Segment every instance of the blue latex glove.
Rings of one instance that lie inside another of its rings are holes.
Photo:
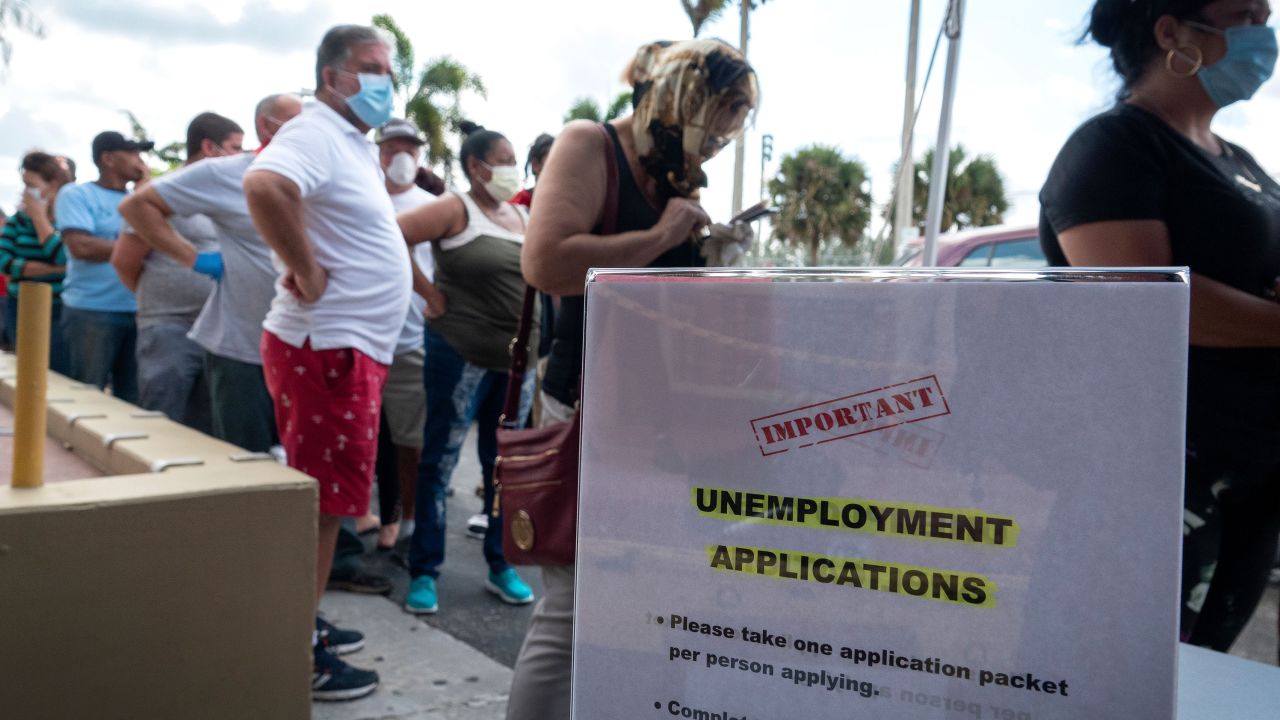
[[[220,279],[223,273],[223,261],[221,253],[215,251],[213,252],[202,252],[198,254],[192,269],[197,272],[208,276],[216,281]]]

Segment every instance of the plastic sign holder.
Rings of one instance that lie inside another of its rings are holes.
[[[588,276],[574,660],[574,717],[747,719],[833,718],[1172,718],[1175,709],[1189,284],[1179,269],[1000,271],[874,269],[815,271],[595,271]]]

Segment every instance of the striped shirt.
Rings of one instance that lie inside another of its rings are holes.
[[[29,261],[38,261],[51,265],[66,266],[66,252],[59,232],[55,232],[42,243],[31,219],[25,212],[19,211],[8,218],[0,234],[0,272],[15,282],[22,280],[51,283],[55,296],[62,291],[64,273],[60,273],[24,278],[22,272]]]

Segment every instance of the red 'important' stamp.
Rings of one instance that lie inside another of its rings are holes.
[[[752,420],[751,425],[762,455],[767,456],[865,434],[950,414],[950,409],[935,375],[925,377],[774,414]]]

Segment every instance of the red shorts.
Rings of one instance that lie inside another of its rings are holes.
[[[276,423],[289,466],[315,478],[319,486],[319,509],[322,514],[341,516],[361,516],[368,512],[376,457],[382,392],[389,368],[355,349],[312,350],[309,341],[299,348],[290,345],[264,330],[261,343],[265,381],[274,405]]]

